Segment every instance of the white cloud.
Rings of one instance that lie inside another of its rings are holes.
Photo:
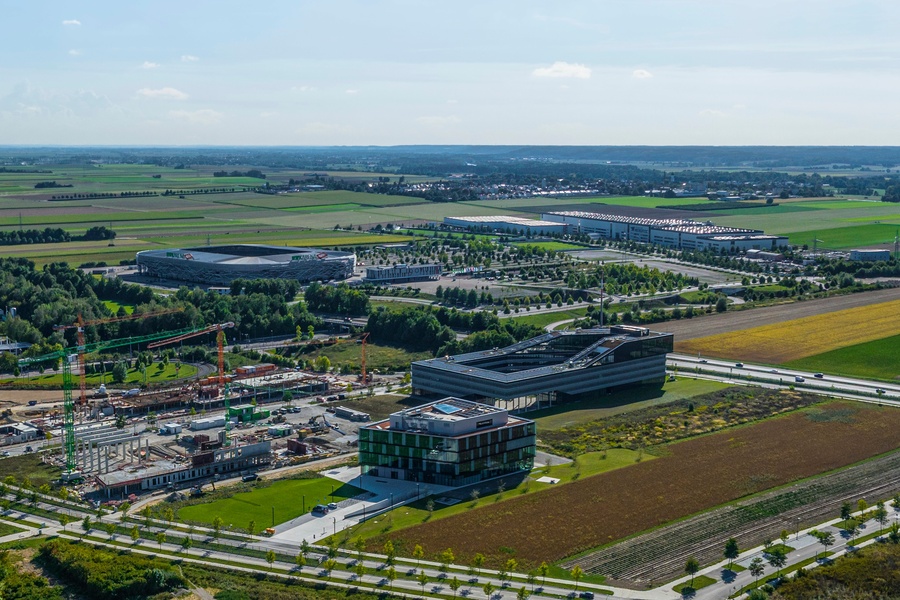
[[[80,26],[81,22],[79,20],[73,19],[69,19],[71,20],[64,20],[62,21],[62,25],[67,26]]]
[[[358,94],[358,90],[356,89],[348,89],[344,92],[349,95],[353,95]]]
[[[200,109],[195,111],[175,110],[169,112],[169,116],[176,119],[181,119],[193,123],[205,125],[212,125],[220,122],[224,116],[223,113],[209,109]]]
[[[534,70],[532,75],[536,77],[567,78],[589,79],[591,75],[591,69],[583,64],[569,63],[561,61],[556,61],[549,67],[541,67]]]
[[[441,126],[459,123],[462,122],[460,118],[454,115],[444,117],[440,116],[423,116],[415,119],[417,123],[429,126]]]
[[[160,67],[160,64],[153,62],[149,61],[145,61],[141,66],[142,69],[156,69]]]
[[[148,98],[172,100],[184,100],[188,98],[188,94],[174,88],[168,87],[158,88],[160,89],[144,88],[140,89],[137,93],[141,96]]]
[[[82,54],[80,50],[74,49],[70,49],[67,53],[71,56],[79,56]]]
[[[199,57],[192,55],[182,55],[181,57],[181,61],[184,62],[195,62],[200,60]]]
[[[637,69],[632,72],[632,78],[637,79],[648,79],[653,77],[653,74],[646,70],[642,69]]]

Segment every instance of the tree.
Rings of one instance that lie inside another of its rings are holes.
[[[214,538],[217,542],[219,539],[221,534],[221,530],[224,525],[224,520],[219,516],[214,517],[212,524],[214,531]]]
[[[429,581],[429,577],[427,575],[424,570],[420,570],[416,577],[416,580],[420,585],[422,589],[422,594],[424,597],[424,588]]]
[[[455,598],[457,594],[458,589],[461,587],[461,583],[457,576],[454,576],[450,581],[448,585],[453,592]]]
[[[739,548],[736,539],[730,538],[725,545],[723,556],[729,560],[729,569],[731,569],[733,562],[739,555]]]
[[[326,573],[326,578],[330,580],[331,573],[337,565],[337,561],[333,559],[327,559],[322,565],[322,566]]]
[[[544,587],[547,574],[549,573],[549,567],[546,562],[542,562],[538,569],[538,571],[542,578],[542,588]]]
[[[183,539],[182,537],[181,547],[183,551],[187,551],[190,550],[193,544],[192,539],[189,537],[184,537]]]
[[[750,561],[749,570],[751,575],[755,577],[757,583],[760,576],[762,576],[764,572],[764,562],[761,557],[756,557]]]
[[[112,370],[112,378],[113,382],[119,384],[124,383],[127,378],[127,368],[123,362],[117,362]]]
[[[868,506],[867,502],[863,499],[859,499],[857,502],[857,510],[862,513],[863,513],[867,510]]]
[[[311,549],[310,545],[306,539],[303,539],[300,546],[300,551],[304,556],[308,555]]]
[[[417,543],[414,548],[412,553],[412,557],[417,560],[417,568],[420,567],[420,563],[422,558],[424,558],[424,550],[422,546]]]
[[[518,590],[517,595],[517,600],[528,600],[529,595],[530,597],[530,592],[527,590],[525,586],[523,586]]]
[[[781,531],[780,536],[779,536],[782,543],[782,544],[786,544],[790,536],[790,533],[786,529]]]
[[[476,553],[473,557],[471,561],[472,567],[476,569],[476,576],[480,578],[480,571],[483,566],[486,559],[485,555],[481,553]]]
[[[357,578],[361,580],[365,573],[365,566],[362,560],[357,560],[357,561],[354,567],[354,571],[357,576]]]
[[[889,529],[888,539],[891,543],[896,544],[900,544],[900,524],[893,522]]]
[[[512,571],[513,573],[518,567],[518,562],[513,558],[511,558],[506,561],[505,568],[506,573],[507,571],[507,580],[511,580]]]
[[[307,561],[305,554],[301,551],[295,558],[295,563],[300,570],[306,565]]]
[[[575,591],[579,590],[578,589],[579,583],[584,574],[583,569],[579,565],[575,565],[570,572],[571,577],[575,580]]]
[[[440,565],[439,569],[441,573],[446,573],[448,569],[450,564],[455,560],[455,556],[451,549],[448,548],[439,554]]]
[[[247,527],[248,534],[252,536],[254,533],[256,528],[256,524],[255,520],[250,520]]]
[[[833,533],[829,532],[822,532],[815,530],[811,530],[810,534],[817,539],[820,544],[824,547],[827,553],[827,548],[835,543],[835,539]],[[818,554],[816,553],[815,559],[818,560]]]
[[[727,311],[727,300],[725,296],[721,296],[717,301],[715,306],[715,310],[720,313]]]
[[[883,533],[884,528],[888,518],[888,514],[883,502],[879,502],[876,507],[873,516],[878,523],[880,527],[879,534]]]
[[[391,565],[393,564],[395,557],[395,549],[393,543],[389,540],[384,543],[383,550],[386,557],[386,564]]]
[[[687,574],[691,575],[691,579],[689,587],[693,588],[694,577],[699,570],[700,566],[698,561],[695,557],[690,557],[687,561],[684,569]]]
[[[59,518],[59,522],[63,527],[65,533],[67,525],[71,522],[71,518],[68,514],[62,513]]]
[[[112,522],[107,522],[109,523],[104,523],[104,529],[111,540],[115,534],[117,528],[116,524]]]
[[[271,570],[274,563],[276,559],[276,555],[275,551],[270,549],[271,550],[267,550],[265,557],[270,569]]]
[[[487,599],[489,600],[492,598],[495,588],[492,583],[489,581],[484,584],[482,589]]]
[[[85,534],[85,535],[90,532],[92,528],[92,524],[90,516],[85,516],[82,522],[81,526]]]
[[[394,566],[390,566],[387,571],[385,576],[389,582],[391,591],[392,590],[393,582],[397,579],[397,574],[396,570]]]
[[[780,573],[780,569],[784,567],[786,563],[786,554],[783,548],[777,547],[767,553],[767,560],[772,567],[776,569],[776,577],[778,577]]]
[[[844,502],[841,506],[840,512],[840,516],[842,520],[846,520],[850,518],[852,514],[852,508],[850,502]]]
[[[156,534],[156,540],[158,544],[161,551],[161,548],[162,544],[166,542],[166,536],[165,532],[161,531]]]
[[[137,525],[133,526],[130,532],[130,536],[133,543],[137,543],[140,537],[140,533],[139,529]]]

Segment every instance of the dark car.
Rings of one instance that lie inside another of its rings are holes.
[[[252,474],[247,474],[243,476],[242,477],[242,481],[245,482],[250,482],[258,480],[259,478],[258,474],[254,473],[250,473]]]
[[[312,512],[313,515],[326,515],[329,511],[328,507],[320,504],[313,507]]]
[[[583,599],[584,600],[594,600],[594,593],[590,591],[584,591],[579,594],[579,598]]]

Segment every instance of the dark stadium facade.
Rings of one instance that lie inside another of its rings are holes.
[[[229,285],[234,279],[265,279],[276,278],[297,280],[304,283],[318,280],[325,281],[345,279],[353,275],[357,257],[354,253],[330,250],[262,245],[236,244],[192,248],[142,251],[137,253],[136,260],[140,272],[146,276],[210,285]]]

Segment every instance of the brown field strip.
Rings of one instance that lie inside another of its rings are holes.
[[[373,538],[369,543],[370,549],[379,550],[387,539],[392,539],[399,552],[409,554],[415,544],[422,544],[429,557],[450,546],[460,562],[466,562],[477,552],[486,553],[492,566],[501,566],[509,556],[515,556],[523,568],[530,568],[544,561],[556,561],[757,492],[849,465],[898,448],[899,409],[834,402],[807,410],[671,445],[667,454],[660,458],[587,478],[535,494],[525,495]]]
[[[743,360],[777,364],[819,354],[833,350],[900,334],[900,300],[864,306],[726,333],[676,342],[676,351],[686,353],[700,353],[707,356],[726,358],[738,358]]]

